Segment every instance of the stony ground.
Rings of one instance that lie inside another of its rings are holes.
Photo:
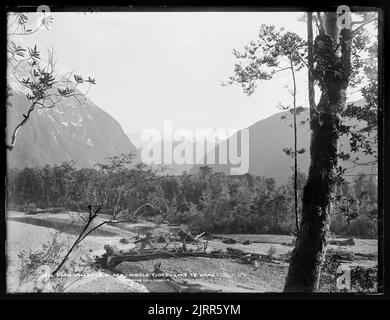
[[[261,262],[257,266],[245,264],[229,259],[213,259],[200,257],[160,259],[156,261],[122,262],[112,270],[87,270],[88,275],[83,277],[71,277],[67,280],[65,292],[174,292],[178,290],[165,280],[151,280],[147,277],[140,277],[140,275],[152,273],[155,263],[160,262],[162,271],[172,276],[176,281],[198,285],[203,290],[218,290],[224,292],[280,292],[283,288],[284,281],[287,271],[288,263],[277,259],[292,250],[291,242],[292,237],[288,236],[266,235],[222,235],[240,241],[249,239],[254,242],[247,245],[241,243],[231,244],[225,244],[219,238],[208,242],[208,250],[224,250],[228,247],[239,249],[247,252],[265,254],[272,252],[276,262]],[[18,270],[20,266],[20,260],[18,255],[21,251],[35,250],[39,248],[56,234],[64,244],[68,247],[72,244],[80,227],[76,214],[42,214],[30,216],[17,212],[8,212],[7,227],[7,251],[9,259],[9,266],[7,274],[7,287],[9,292],[21,292],[33,290],[32,283],[21,285],[18,280]],[[131,239],[144,229],[153,229],[153,225],[148,222],[141,224],[123,226],[103,226],[101,231],[87,237],[71,256],[70,261],[79,261],[80,257],[100,255],[104,252],[103,246],[107,244],[130,248],[135,245],[131,242],[125,245],[120,243],[121,238]],[[365,240],[355,239],[355,246],[327,246],[332,248],[356,253],[377,254],[377,244],[375,240]],[[377,264],[376,260],[358,260],[351,263],[370,266]],[[73,222],[70,228],[69,221]]]

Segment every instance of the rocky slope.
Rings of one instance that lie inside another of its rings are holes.
[[[137,150],[116,120],[89,99],[81,105],[74,99],[69,98],[58,103],[54,109],[37,109],[33,111],[29,120],[19,131],[14,151],[7,151],[7,164],[9,168],[19,168],[41,166],[48,164],[54,164],[72,160],[80,167],[90,167],[99,162],[104,162],[106,158],[123,153],[137,152]],[[10,99],[12,105],[7,112],[7,141],[10,141],[13,129],[23,118],[29,107],[29,102],[22,92],[13,90],[13,95]]]

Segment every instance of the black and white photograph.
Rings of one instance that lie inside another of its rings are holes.
[[[383,264],[384,260],[382,187],[383,73],[383,10],[374,6],[351,7],[341,4],[322,11],[301,8],[255,9],[204,8],[188,9],[120,7],[64,7],[45,5],[7,8],[6,69],[4,79],[5,183],[5,295],[34,294],[145,294],[152,293],[185,294],[250,294],[288,293],[380,295],[384,293]]]

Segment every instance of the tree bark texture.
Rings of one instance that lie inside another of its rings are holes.
[[[324,259],[326,247],[326,235],[328,228],[329,218],[327,209],[330,204],[331,195],[335,185],[335,169],[337,165],[337,156],[339,133],[339,112],[346,104],[346,92],[350,75],[350,29],[338,30],[336,13],[326,12],[325,17],[326,34],[320,34],[315,41],[313,59],[316,64],[315,78],[319,85],[321,90],[320,100],[311,118],[311,128],[312,132],[310,146],[311,161],[307,181],[304,188],[302,202],[302,212],[300,230],[297,237],[296,246],[293,251],[285,284],[284,292],[312,292],[318,289],[321,271],[321,266]]]

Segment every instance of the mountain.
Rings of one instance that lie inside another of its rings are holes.
[[[122,129],[120,125],[114,118],[97,106],[94,102],[87,98],[86,103],[80,104],[72,98],[61,100],[53,109],[37,109],[32,112],[29,120],[19,131],[13,151],[7,151],[7,163],[9,168],[41,167],[47,164],[58,164],[64,161],[75,160],[78,167],[90,167],[99,162],[104,162],[106,158],[123,153],[137,152],[136,148]],[[11,106],[7,111],[7,141],[10,141],[13,129],[23,119],[22,115],[26,113],[29,107],[29,102],[22,92],[14,89],[10,98]]]
[[[141,140],[141,135],[143,135],[139,132],[134,132],[130,133],[127,133],[127,135],[132,142],[139,151],[146,143],[145,142]]]
[[[293,129],[288,125],[293,123],[291,120],[282,120],[281,117],[286,116],[291,119],[291,115],[288,111],[275,114],[248,127],[249,133],[249,173],[255,175],[273,177],[277,183],[283,183],[292,175],[293,159],[289,157],[284,153],[283,148],[291,148],[294,144],[294,140]],[[306,151],[298,156],[298,167],[300,171],[307,174],[310,162],[309,150],[311,134],[308,121],[303,125],[298,125],[298,150],[305,147]],[[231,174],[232,165],[228,164],[218,164],[218,160],[215,164],[206,164],[216,172],[223,172],[227,174]],[[348,176],[362,172],[367,173],[372,173],[372,167],[363,166],[358,166],[347,171]],[[349,145],[348,138],[344,136],[340,140],[340,149],[349,153]],[[306,108],[297,118],[297,123],[309,119],[309,112]],[[359,157],[360,161],[373,160],[373,156],[367,156],[361,153],[352,154],[352,157]],[[231,141],[234,137],[238,138],[238,142],[240,142],[240,130],[237,137],[237,133],[227,140],[223,141],[220,145],[228,148],[227,143]],[[352,163],[341,161],[340,164],[345,167],[353,167]],[[201,165],[196,165],[191,169],[190,173],[196,173]],[[219,146],[217,146],[214,153],[218,154]],[[238,143],[239,148],[241,148],[240,143]]]

